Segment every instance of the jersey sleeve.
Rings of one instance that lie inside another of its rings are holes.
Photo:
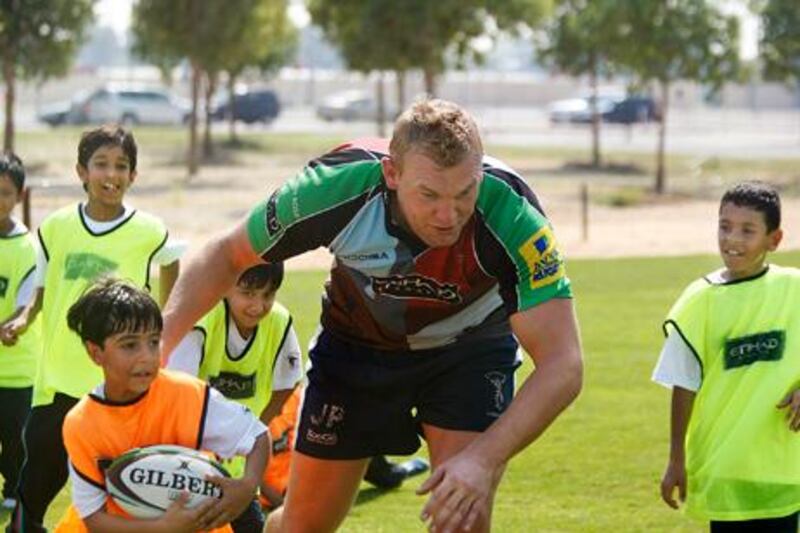
[[[77,472],[72,464],[69,464],[69,475],[72,487],[71,492],[72,502],[81,518],[84,519],[103,509],[106,501],[106,492],[101,488],[89,482]]]
[[[211,451],[226,459],[239,455],[247,455],[252,449],[257,438],[268,429],[252,414],[248,408],[241,404],[227,399],[215,389],[209,387],[209,397],[208,406],[205,416],[205,425],[201,448]]]
[[[382,183],[381,162],[363,150],[345,150],[329,154],[311,162],[300,173],[277,190],[265,201],[256,206],[249,215],[247,229],[252,249],[269,262],[281,261],[321,246],[327,246],[350,221],[353,216]]]
[[[571,285],[566,275],[563,257],[557,243],[553,229],[543,213],[534,195],[520,178],[512,179],[503,171],[485,172],[480,192],[477,209],[483,223],[477,238],[481,262],[490,274],[497,278],[507,312],[511,314],[528,309],[554,298],[572,298]]]
[[[657,364],[653,372],[652,380],[657,383],[669,388],[677,386],[690,391],[698,391],[702,382],[702,367],[691,349],[679,334],[671,333],[665,341]]]
[[[272,381],[272,391],[293,389],[303,376],[302,363],[302,356],[297,335],[291,322],[287,329],[285,337],[276,357]]]

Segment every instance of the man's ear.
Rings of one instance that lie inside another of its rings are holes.
[[[399,183],[399,171],[393,159],[389,156],[384,156],[381,160],[381,164],[384,177],[387,187],[392,190],[396,190]]]
[[[104,359],[103,355],[104,355],[102,347],[91,341],[85,341],[84,345],[89,355],[93,362],[99,366],[102,366]]]
[[[778,228],[771,232],[768,236],[770,242],[769,251],[773,252],[777,249],[782,239],[783,235],[782,229]]]
[[[88,179],[88,169],[78,162],[75,167],[77,173],[79,178],[84,184],[85,185]]]
[[[128,186],[132,185],[138,176],[137,171],[134,170],[130,172],[130,177]]]

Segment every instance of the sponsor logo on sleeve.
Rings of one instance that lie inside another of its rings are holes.
[[[531,288],[537,288],[548,285],[564,277],[565,273],[562,258],[557,248],[555,239],[552,230],[548,225],[539,230],[522,245],[518,251],[529,268]]]
[[[727,370],[749,365],[759,361],[776,361],[782,359],[785,345],[785,331],[777,330],[726,340],[724,348],[724,363]]]
[[[266,210],[266,227],[268,235],[275,237],[274,236],[283,231],[283,227],[278,218],[277,211],[277,197],[279,191],[275,191],[270,197],[267,203]]]
[[[9,283],[9,279],[5,277],[0,276],[0,298],[5,298],[8,289]]]

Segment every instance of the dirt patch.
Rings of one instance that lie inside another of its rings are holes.
[[[565,255],[572,258],[677,255],[716,252],[716,216],[718,205],[716,201],[672,197],[665,201],[650,202],[624,207],[615,207],[601,203],[591,203],[588,217],[588,235],[584,236],[578,187],[566,186],[557,179],[536,182],[535,188],[555,229]],[[190,256],[213,234],[230,226],[245,217],[254,204],[267,196],[307,160],[306,156],[267,156],[251,152],[239,152],[237,165],[221,164],[203,168],[199,175],[186,185],[182,168],[168,165],[144,167],[129,196],[132,205],[161,216],[165,220],[172,236],[190,241]],[[48,179],[48,187],[41,187],[41,180],[32,180],[34,185],[32,218],[34,227],[51,211],[68,203],[85,198],[78,181],[64,170],[60,178]],[[780,249],[800,249],[800,198],[784,198],[783,211],[785,236]],[[323,248],[288,261],[288,268],[328,268],[332,258]]]

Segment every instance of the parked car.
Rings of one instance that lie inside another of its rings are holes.
[[[233,99],[235,119],[249,124],[257,122],[271,123],[280,113],[280,105],[276,93],[271,90],[255,90],[235,93]],[[228,96],[223,98],[222,102],[216,106],[212,112],[212,118],[216,120],[228,119],[230,112],[232,99]]]
[[[658,120],[660,116],[656,105],[651,97],[636,95],[601,95],[597,98],[597,109],[603,122],[628,124]],[[591,96],[585,96],[552,102],[548,107],[550,121],[554,123],[592,123]]]
[[[364,91],[355,90],[332,94],[325,99],[316,109],[317,116],[326,121],[341,120],[345,121],[366,120],[376,120],[378,114],[377,103],[374,98]],[[387,102],[385,112],[385,119],[394,119],[398,114],[397,110]]]
[[[602,114],[603,122],[627,124],[640,123],[655,121],[659,121],[661,117],[660,111],[657,105],[653,99],[647,96],[629,96],[614,104],[615,105],[608,111]]]
[[[39,115],[40,120],[54,126],[65,124],[97,124],[111,122],[116,122],[127,125],[144,124],[182,124],[188,111],[188,106],[165,90],[158,88],[106,85],[85,96],[79,94],[70,102],[52,104]]]

